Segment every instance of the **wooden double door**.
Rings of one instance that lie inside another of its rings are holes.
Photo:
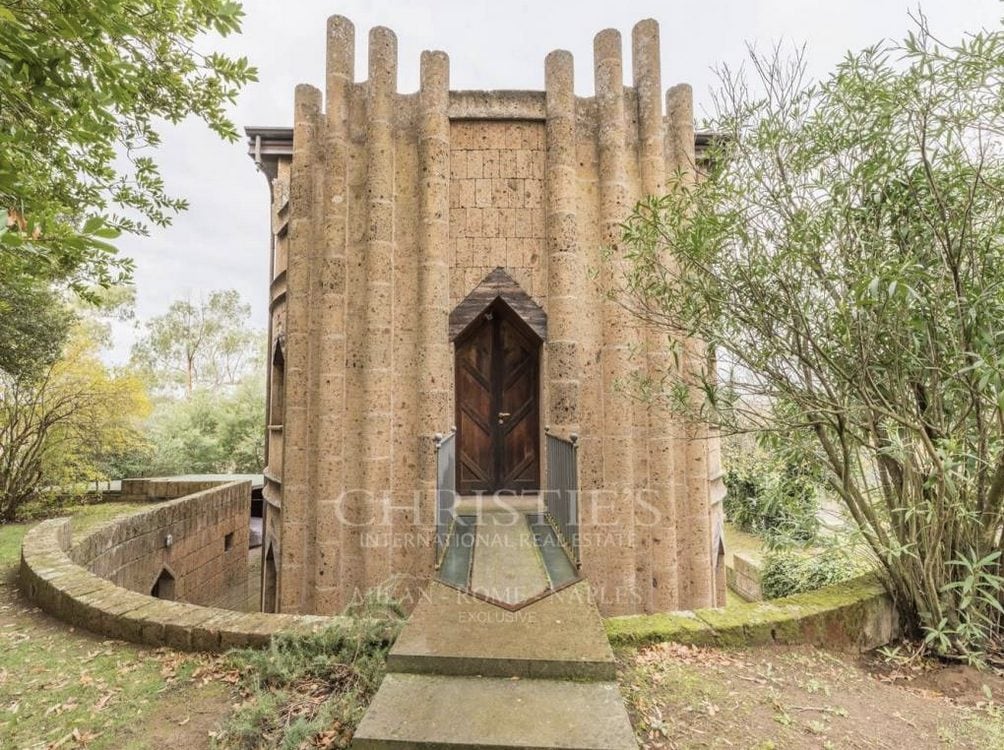
[[[456,340],[457,490],[462,494],[481,492],[516,492],[537,491],[540,485],[539,378],[541,342],[534,332],[503,302],[497,300]]]

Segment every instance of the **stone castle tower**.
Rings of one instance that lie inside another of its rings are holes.
[[[456,488],[462,493],[547,491],[545,434],[577,438],[581,574],[590,581],[604,615],[713,606],[725,597],[720,558],[721,486],[717,443],[705,429],[633,399],[618,386],[638,370],[659,374],[674,364],[661,339],[607,297],[623,268],[616,252],[608,260],[602,250],[619,243],[619,226],[639,198],[664,192],[668,173],[697,174],[691,88],[682,84],[662,93],[658,24],[646,19],[632,29],[633,87],[623,86],[622,39],[618,30],[603,30],[594,39],[595,96],[575,96],[571,53],[555,50],[545,59],[546,91],[451,91],[446,53],[423,52],[419,92],[397,92],[397,37],[385,27],[370,30],[367,79],[357,83],[354,26],[338,15],[328,21],[325,92],[303,84],[295,89],[294,128],[249,128],[251,154],[270,179],[273,235],[270,272],[270,357],[263,607],[274,612],[337,612],[363,590],[394,580],[419,583],[435,569],[438,438],[457,428]],[[704,357],[696,342],[685,342],[686,357]]]

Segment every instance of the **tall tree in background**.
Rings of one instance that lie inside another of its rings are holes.
[[[186,207],[186,201],[169,196],[147,148],[159,144],[158,121],[177,123],[191,115],[200,119],[223,138],[234,142],[239,135],[224,110],[246,83],[255,79],[256,72],[245,60],[202,51],[197,41],[210,32],[223,36],[238,32],[243,14],[240,4],[229,0],[105,0],[69,3],[59,0],[0,0],[0,210],[7,215],[0,222],[0,285],[18,289],[36,283],[69,283],[85,294],[92,283],[106,286],[131,276],[131,260],[116,257],[110,241],[122,231],[145,233],[145,221],[166,226],[173,213]]]
[[[54,292],[42,283],[33,282],[13,286],[0,283],[0,372],[13,379],[23,381],[39,374],[59,358],[74,320],[73,313]]]
[[[143,445],[142,420],[149,414],[150,406],[142,381],[126,372],[113,372],[99,360],[100,345],[92,336],[93,329],[78,323],[63,348],[60,357],[36,372],[15,374],[0,370],[0,522],[12,520],[27,504],[37,501],[50,489],[69,487],[78,482],[110,478],[101,470],[115,456],[137,450]]]
[[[152,318],[145,325],[146,333],[134,347],[132,357],[133,363],[150,374],[156,386],[162,388],[182,388],[189,399],[196,389],[202,387],[214,389],[227,385],[235,385],[250,373],[262,370],[263,335],[246,327],[251,314],[250,305],[242,301],[237,290],[213,291],[208,298],[195,303],[189,300],[179,300],[173,303],[165,314]]]
[[[196,391],[191,398],[158,404],[146,427],[149,448],[141,463],[133,468],[146,475],[160,476],[195,473],[260,473],[264,467],[264,374],[257,372],[249,374],[226,394],[204,389]]]
[[[723,385],[703,359],[648,386],[649,392],[729,431],[758,427],[776,434],[795,458],[821,466],[830,488],[848,509],[906,620],[932,648],[949,657],[1004,660],[1004,168],[1004,30],[984,31],[951,46],[934,39],[922,20],[902,44],[885,43],[847,57],[830,77],[815,86],[805,81],[802,61],[752,54],[753,82],[725,71],[714,129],[721,134],[707,179],[638,208],[624,231],[631,266],[623,300],[637,315],[664,328],[670,339],[692,336],[705,340],[717,357],[718,368],[736,374]]]
[[[238,33],[244,11],[233,0],[0,0],[0,516],[9,517],[14,506],[37,494],[39,485],[88,478],[109,456],[134,452],[134,417],[147,403],[139,380],[104,368],[97,356],[104,333],[101,321],[86,313],[70,335],[75,316],[63,302],[67,287],[88,301],[107,304],[105,290],[131,278],[132,260],[118,257],[112,241],[123,232],[146,233],[148,224],[165,225],[188,204],[168,193],[149,150],[160,143],[159,126],[194,116],[231,143],[239,137],[225,110],[256,73],[246,60],[206,51],[205,38]]]
[[[135,370],[144,373],[153,392],[159,395],[155,409],[145,425],[147,447],[119,463],[120,472],[135,475],[164,475],[198,473],[259,473],[263,467],[265,430],[264,415],[265,410],[264,365],[265,334],[248,326],[252,311],[235,290],[215,291],[202,301],[176,300],[165,313],[145,321],[145,333],[133,348],[132,363]]]

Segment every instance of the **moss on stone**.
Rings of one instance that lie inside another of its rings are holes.
[[[604,624],[611,643],[620,646],[634,646],[663,641],[736,648],[775,643],[795,644],[800,643],[861,648],[872,648],[887,642],[893,634],[895,619],[891,602],[875,576],[867,575],[817,591],[765,602],[749,602],[722,609],[704,609],[689,613],[672,613],[608,618]]]
[[[634,646],[663,641],[670,641],[692,645],[700,645],[712,642],[713,634],[707,625],[692,614],[684,613],[660,613],[649,615],[636,615],[607,618],[604,623],[608,638],[614,646]]]
[[[790,604],[781,606],[766,602],[750,602],[733,608],[700,610],[695,613],[697,617],[707,624],[713,632],[713,642],[717,645],[730,648],[769,644],[775,642],[794,643],[799,641],[799,622],[805,611],[800,606]]]

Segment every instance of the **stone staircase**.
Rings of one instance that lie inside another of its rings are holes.
[[[580,748],[592,750],[631,750],[637,746],[615,679],[615,661],[587,583],[580,582],[516,610],[497,606],[438,582],[432,582],[390,652],[386,677],[355,734],[353,747],[363,750],[383,748],[540,748]]]

